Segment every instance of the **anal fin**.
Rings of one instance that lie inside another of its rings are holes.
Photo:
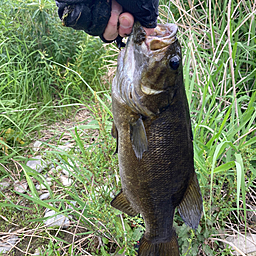
[[[133,209],[130,203],[127,199],[121,189],[121,192],[112,200],[111,205],[113,207],[133,217],[139,214],[138,213],[138,212]]]
[[[141,116],[135,123],[131,124],[130,125],[130,135],[133,149],[137,158],[140,159],[141,159],[144,152],[147,151],[148,147],[148,145],[146,133],[143,121]]]
[[[200,189],[196,175],[196,173],[194,173],[194,175],[191,180],[189,185],[181,202],[178,207],[178,210],[180,215],[185,223],[194,229],[198,227],[200,219],[202,214],[203,208],[203,203],[201,194]]]

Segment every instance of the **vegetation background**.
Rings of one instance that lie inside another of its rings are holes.
[[[0,12],[0,181],[9,181],[12,185],[4,190],[0,190],[0,241],[16,234],[20,238],[9,255],[31,255],[36,252],[42,255],[135,255],[134,244],[140,237],[144,229],[141,217],[131,218],[110,207],[111,197],[120,190],[117,156],[113,155],[115,143],[110,134],[112,120],[110,90],[119,50],[113,45],[103,45],[99,38],[93,38],[80,31],[76,31],[62,26],[53,0],[1,0]],[[191,113],[194,137],[195,165],[204,200],[204,215],[196,232],[185,226],[179,216],[174,217],[182,255],[229,255],[238,248],[227,238],[233,235],[255,233],[256,163],[256,83],[256,48],[255,25],[256,3],[251,0],[209,0],[205,1],[161,0],[159,22],[173,22],[179,25],[179,39],[183,48],[184,79]],[[46,207],[71,217],[71,225],[66,229],[44,226]],[[26,161],[40,154],[47,164],[40,174],[25,165]],[[66,170],[73,183],[67,187],[59,181],[59,169]],[[14,192],[14,181],[25,181],[29,186],[27,193]],[[47,201],[39,198],[41,192],[34,187],[37,183],[45,185],[44,190],[51,194]],[[41,147],[35,151],[33,147],[35,141],[42,141]],[[47,184],[46,174],[52,178],[52,185]],[[64,144],[69,150],[62,149]]]

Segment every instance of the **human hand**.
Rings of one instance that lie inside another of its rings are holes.
[[[106,42],[111,42],[117,38],[119,34],[122,37],[129,35],[131,33],[134,21],[134,18],[140,22],[148,35],[152,34],[157,23],[158,9],[158,0],[150,0],[146,1],[138,0],[112,0],[110,3],[110,0],[55,0],[58,8],[58,13],[63,25],[78,30],[83,30],[87,33],[94,36],[100,36],[101,39]]]
[[[134,19],[133,15],[127,12],[122,13],[123,9],[121,5],[119,4],[114,0],[112,0],[112,5],[111,16],[109,20],[106,28],[103,34],[103,38],[107,41],[112,41],[117,38],[118,34],[122,37],[124,37],[130,34],[132,30]],[[146,28],[144,27],[145,30],[147,35],[153,34],[154,28]],[[119,22],[119,27],[118,25]]]

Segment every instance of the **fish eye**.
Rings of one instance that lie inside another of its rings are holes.
[[[178,56],[175,56],[171,58],[169,62],[169,66],[174,70],[177,70],[179,66],[180,62],[180,60]]]

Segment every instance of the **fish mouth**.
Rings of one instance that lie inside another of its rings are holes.
[[[154,30],[153,34],[147,36],[145,43],[146,43],[151,51],[154,51],[162,49],[168,46],[176,41],[177,39],[176,35],[178,30],[178,26],[174,24],[158,24],[158,25]]]
[[[142,27],[139,22],[134,23],[133,32],[132,34],[133,38],[133,42],[138,45],[140,45],[143,50],[144,54],[147,50],[147,53],[161,50],[167,47],[176,41],[177,39],[176,35],[178,30],[178,26],[174,24],[170,23],[166,24],[158,24],[154,31],[151,35],[147,36],[145,31]]]

